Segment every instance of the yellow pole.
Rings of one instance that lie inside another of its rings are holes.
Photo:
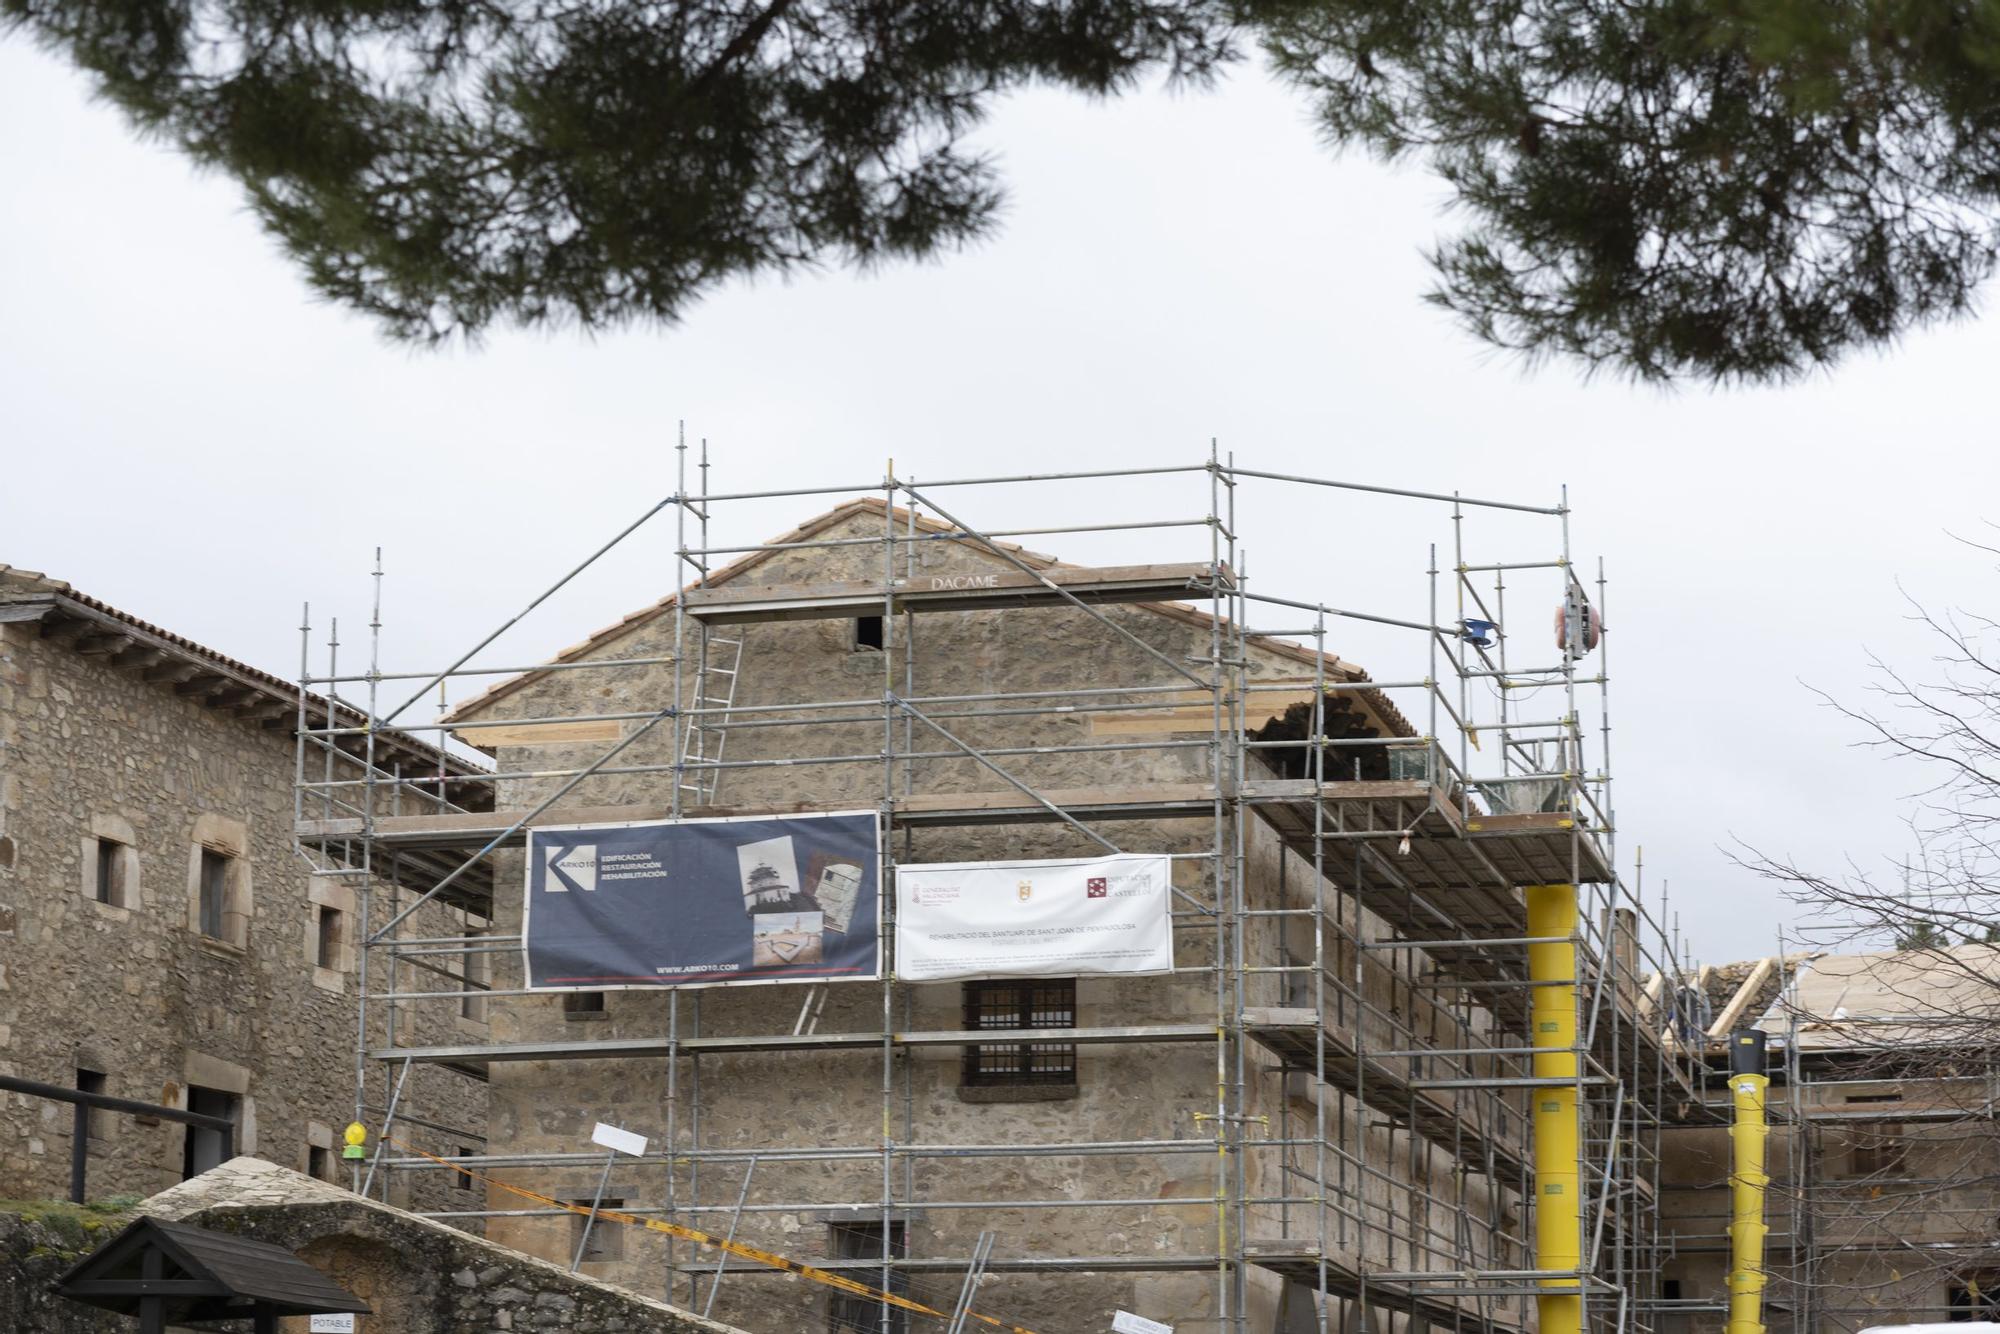
[[[1579,897],[1573,884],[1527,886],[1525,893],[1529,936],[1560,939],[1528,946],[1531,981],[1532,1046],[1548,1050],[1532,1057],[1535,1078],[1574,1080],[1578,1075],[1575,935]],[[1581,1125],[1576,1086],[1534,1086],[1532,1128],[1535,1171],[1536,1269],[1576,1274],[1582,1265]],[[1580,1334],[1582,1322],[1580,1277],[1542,1280],[1542,1287],[1570,1290],[1537,1295],[1540,1334]]]
[[[1733,1155],[1731,1183],[1732,1211],[1729,1232],[1731,1247],[1731,1269],[1728,1277],[1729,1311],[1726,1334],[1763,1334],[1761,1302],[1767,1278],[1763,1261],[1767,1227],[1764,1221],[1765,1194],[1769,1179],[1765,1166],[1767,1136],[1766,1097],[1768,1078],[1764,1073],[1764,1034],[1754,1031],[1740,1031],[1731,1035],[1731,1087],[1735,1118],[1731,1132]]]

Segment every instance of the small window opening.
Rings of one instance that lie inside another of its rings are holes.
[[[884,1253],[883,1224],[878,1220],[833,1223],[829,1225],[829,1258],[836,1261],[880,1262]],[[884,1305],[870,1298],[839,1294],[828,1299],[828,1334],[878,1334],[883,1328]],[[890,1259],[904,1259],[908,1255],[905,1225],[899,1221],[889,1223],[888,1252]],[[908,1334],[908,1313],[900,1308],[889,1308],[887,1329],[894,1334]],[[909,1278],[906,1270],[891,1270],[888,1291],[900,1296],[909,1292]],[[854,1275],[873,1285],[879,1282],[879,1270],[873,1275]]]
[[[225,939],[225,914],[231,858],[228,854],[204,846],[200,852],[198,922],[201,935],[217,939]]]
[[[105,1073],[80,1067],[76,1070],[76,1088],[81,1092],[101,1095],[108,1093],[108,1079]],[[107,1138],[112,1113],[105,1109],[90,1106],[85,1113],[88,1138],[95,1140]]]
[[[321,905],[318,910],[315,955],[315,965],[322,969],[338,969],[340,965],[340,951],[343,934],[342,915],[340,910]]]
[[[1661,1296],[1664,1300],[1673,1301],[1682,1300],[1682,1281],[1678,1279],[1662,1279],[1661,1284]]]
[[[592,1221],[583,1214],[572,1214],[570,1253],[575,1256],[577,1245],[585,1244],[581,1260],[586,1263],[622,1260],[624,1256],[624,1225],[599,1217]],[[585,1197],[570,1202],[586,1210],[595,1203],[600,1210],[622,1210],[625,1202],[622,1198],[605,1197],[601,1200]],[[584,1238],[586,1223],[589,1227],[587,1244]]]
[[[469,1193],[476,1192],[480,1183],[465,1171],[455,1171],[452,1175],[455,1189]],[[455,1159],[463,1160],[472,1158],[477,1155],[475,1150],[466,1146],[458,1146],[454,1154]]]
[[[981,981],[964,984],[964,1027],[977,1030],[1038,1030],[1076,1027],[1075,979],[1049,979],[1030,982]],[[964,1048],[963,1082],[969,1086],[1072,1085],[1076,1083],[1076,1044],[1068,1042],[985,1043]]]
[[[1320,1334],[1322,1327],[1320,1308],[1321,1299],[1315,1284],[1297,1279],[1288,1279],[1281,1294],[1275,1326],[1275,1334]]]
[[[564,993],[563,1010],[566,1019],[573,1020],[601,1017],[606,1013],[606,994],[601,991],[575,991]]]
[[[333,1181],[331,1152],[327,1147],[309,1144],[307,1154],[307,1175],[315,1179],[325,1181]]]
[[[857,616],[855,623],[855,634],[854,645],[857,650],[882,650],[884,643],[884,625],[883,616]]]
[[[94,896],[97,902],[112,906],[126,906],[125,878],[124,874],[125,846],[110,839],[100,838],[96,840],[96,866],[94,884]]]

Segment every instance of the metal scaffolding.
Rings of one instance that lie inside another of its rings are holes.
[[[1577,1295],[1589,1330],[1643,1334],[1655,1328],[1659,1130],[1668,1107],[1700,1103],[1647,976],[1676,974],[1657,917],[1620,875],[1611,770],[1605,575],[1573,561],[1568,500],[1531,505],[1250,470],[1216,454],[1184,466],[930,481],[889,474],[864,486],[712,492],[705,443],[692,463],[682,442],[679,486],[443,670],[381,671],[380,558],[366,670],[341,667],[337,632],[318,672],[302,657],[300,683],[363,709],[364,725],[298,723],[298,842],[319,868],[391,900],[361,954],[355,1114],[370,1126],[424,1117],[403,1095],[408,1070],[429,1064],[480,1079],[499,1062],[623,1059],[665,1066],[658,1198],[626,1211],[725,1230],[754,1215],[826,1208],[787,1191],[788,1170],[815,1163],[875,1163],[882,1255],[826,1261],[882,1287],[984,1274],[1178,1272],[1212,1275],[1211,1324],[1247,1332],[1260,1271],[1313,1293],[1309,1326],[1327,1333],[1405,1322],[1481,1331],[1531,1328],[1531,1297]],[[485,928],[447,937],[404,934],[417,906],[440,899],[492,920],[496,864],[536,824],[753,814],[762,775],[834,765],[850,795],[828,809],[879,808],[885,887],[917,831],[1036,824],[1115,851],[1117,821],[1202,830],[1199,844],[1152,848],[1203,868],[1197,887],[1176,889],[1176,931],[1204,942],[1205,962],[1157,982],[1209,975],[1213,1019],[1031,1030],[1008,1039],[1211,1051],[1216,1094],[1178,1137],[976,1144],[926,1141],[913,1108],[911,1054],[992,1040],[979,1029],[913,1030],[911,988],[888,970],[878,989],[880,1027],[818,1032],[824,989],[770,991],[768,1032],[706,1033],[699,992],[668,991],[660,1032],[644,1037],[440,1045],[413,1037],[425,1007],[469,1015],[535,993],[487,982],[521,941]],[[1405,504],[1449,531],[1427,562],[1427,605],[1394,616],[1252,589],[1239,533],[1252,491],[1281,503]],[[700,1120],[712,1059],[804,1050],[880,1064],[880,1142],[742,1149],[721,1144]],[[672,651],[644,658],[587,653],[524,666],[485,663],[497,640],[623,542],[671,515],[682,592],[670,599]],[[1074,611],[1150,677],[1145,682],[927,694],[918,687],[925,616],[1040,608]],[[891,1223],[917,1204],[927,1211],[1212,1208],[1214,1245],[1203,1252],[1024,1253],[985,1233],[960,1251],[891,1251]],[[925,1171],[946,1159],[1159,1159],[1170,1154],[1213,1162],[1212,1194],[1151,1198],[932,1198]],[[880,617],[879,687],[842,699],[749,703],[737,692],[748,626],[809,617]],[[410,713],[455,689],[523,673],[630,673],[636,665],[668,668],[672,693],[617,709],[415,721]],[[1553,1083],[1573,1088],[1580,1114],[1581,1261],[1573,1268],[1535,1268],[1530,1100]],[[980,529],[969,519],[994,491],[1138,481],[1201,494],[1185,513],[1088,525]],[[483,729],[539,727],[600,739],[589,761],[501,766],[482,776],[410,772],[378,760],[377,734],[391,728],[477,742]],[[880,533],[729,546],[710,537],[726,505],[869,494]],[[1107,568],[1062,566],[1002,540],[1027,535],[1200,540],[1197,560]],[[1544,1048],[1530,1030],[1529,948],[1568,940],[1577,946],[1575,1044]],[[1065,714],[1147,717],[1164,709],[1206,712],[1197,732],[994,745],[976,736]],[[807,588],[745,582],[717,560],[834,553],[879,557],[879,575]],[[756,1267],[668,1251],[668,1298],[699,1311]],[[1196,780],[1054,788],[1033,777],[1036,762],[1059,753],[1124,773],[1153,762]],[[1197,611],[1204,650],[1176,656],[1135,631],[1124,607],[1172,602]],[[1578,885],[1582,901],[1573,938],[1529,935],[1522,889],[1554,881]],[[741,738],[864,724],[880,744],[759,756]],[[920,552],[944,542],[996,571],[979,588],[934,588],[918,578]],[[1335,655],[1347,626],[1399,643],[1392,679],[1372,681]],[[497,1141],[463,1162],[482,1171],[575,1167],[596,1152],[513,1152]],[[1486,521],[1534,526],[1528,560],[1476,561],[1470,550]],[[438,1164],[377,1147],[369,1188]],[[1277,645],[1308,667],[1290,680],[1259,679],[1250,662]],[[579,809],[571,796],[610,779],[644,799]],[[988,791],[939,790],[929,776],[946,766],[977,767]],[[487,1205],[435,1214],[462,1224],[548,1212]],[[1306,701],[1294,728],[1260,724],[1289,696]],[[1573,1054],[1573,1075],[1537,1076],[1537,1055]],[[1266,844],[1277,845],[1275,887],[1250,865]],[[1276,1070],[1285,1096],[1265,1100],[1252,1086]],[[1550,607],[1563,607],[1555,646],[1544,628]]]

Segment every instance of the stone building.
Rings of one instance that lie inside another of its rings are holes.
[[[741,621],[715,615],[703,665],[667,598],[452,710],[458,738],[495,756],[498,815],[384,820],[383,847],[483,846],[520,826],[834,809],[889,808],[897,862],[1087,856],[1103,850],[1084,825],[1127,849],[1175,854],[1176,972],[1171,976],[523,994],[515,959],[497,955],[489,1043],[410,1047],[414,1061],[485,1077],[497,1179],[563,1199],[591,1199],[604,1158],[589,1142],[597,1120],[651,1136],[650,1156],[614,1162],[607,1195],[621,1205],[848,1272],[949,1310],[980,1233],[995,1237],[976,1308],[1047,1334],[1104,1330],[1119,1309],[1184,1327],[1274,1331],[1532,1328],[1535,1289],[1516,1278],[1469,1283],[1469,1272],[1530,1273],[1526,1080],[1485,1051],[1521,1044],[1528,984],[1505,949],[1519,945],[1519,885],[1606,877],[1594,846],[1555,805],[1481,818],[1454,781],[1429,766],[1432,746],[1352,664],[1269,637],[1242,641],[1243,712],[1227,744],[1295,743],[1242,753],[1242,781],[1216,770],[1214,699],[1203,690],[1160,693],[1161,664],[1208,662],[1235,647],[1211,615],[1176,601],[1157,572],[1085,571],[865,499],[839,506],[716,573],[688,599],[744,600]],[[698,1310],[713,1293],[716,1316],[754,1330],[884,1329],[880,1309],[629,1229],[594,1243],[583,1270]],[[1336,872],[1317,873],[1305,722],[1324,683],[1328,802],[1358,829]],[[893,622],[837,592],[882,579],[884,526],[913,535],[894,555],[900,587],[950,591],[958,602]],[[575,1221],[494,1193],[489,1237],[552,1260],[576,1245]],[[720,699],[740,711],[687,743],[730,767],[675,774],[674,729],[645,723],[669,702]],[[495,935],[519,933],[521,856],[495,853]],[[1657,1064],[1658,1049],[1619,1010],[1592,1033]],[[884,713],[885,693],[929,701],[925,715]],[[571,776],[623,738],[615,764],[574,783]],[[1217,840],[1243,894],[1218,895]],[[1041,1035],[1025,1046],[965,1038],[1010,1029]],[[1076,606],[1050,592],[1065,580],[1103,605]],[[1606,1255],[1627,1244],[1616,1212],[1602,1239]],[[1594,977],[1620,966],[1614,949],[1585,960]],[[981,705],[999,692],[1060,707]],[[561,670],[601,659],[632,660],[629,670]]]
[[[2000,1022],[2000,948],[1984,944],[1844,955],[1804,953],[1704,968],[1688,982],[1710,1017],[1703,1035],[1710,1050],[1734,1028],[1759,1028],[1769,1042],[1766,1326],[1777,1334],[1847,1334],[1868,1326],[1994,1319],[2000,1312],[2000,1181],[1992,1166],[2000,1152],[1994,1034]],[[1664,1136],[1663,1161],[1665,1262],[1661,1274],[1669,1334],[1721,1331],[1728,1292],[1731,1148],[1727,1129],[1689,1125]],[[1730,1096],[1718,1078],[1708,1097],[1726,1123]]]
[[[328,701],[38,574],[0,565],[0,1070],[15,1077],[222,1116],[236,1122],[235,1149],[332,1180],[340,1166],[340,1131],[354,1116],[362,902],[379,925],[397,892],[334,864],[315,875],[293,844],[296,721],[328,719]],[[89,1196],[149,1195],[221,1160],[220,1132],[100,1110],[87,1116]],[[0,1197],[62,1199],[70,1188],[73,1107],[27,1094],[0,1092]],[[483,1145],[484,1099],[461,1083],[424,1071],[433,1128],[406,1128],[433,1153],[472,1153]],[[378,761],[436,773],[453,798],[470,767],[400,734],[378,734]],[[465,1040],[486,1032],[478,996],[426,1018],[433,1036]],[[469,918],[461,907],[427,907],[423,919],[436,934],[463,934]],[[354,775],[356,760],[329,754],[324,772]],[[437,1207],[466,1192],[435,1181]],[[359,724],[355,710],[332,705],[336,722]]]

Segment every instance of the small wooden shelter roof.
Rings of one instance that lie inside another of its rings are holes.
[[[237,1235],[151,1217],[141,1217],[65,1273],[54,1286],[60,1295],[80,1303],[129,1315],[148,1297],[165,1297],[169,1320],[182,1323],[245,1317],[259,1307],[278,1315],[370,1313],[371,1307],[283,1248]]]

